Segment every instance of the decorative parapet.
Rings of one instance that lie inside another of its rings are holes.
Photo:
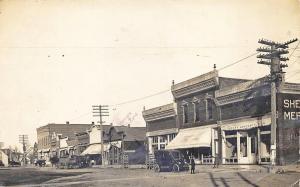
[[[204,91],[205,90],[210,89],[219,85],[218,76],[218,71],[216,70],[210,72],[199,76],[182,82],[174,85],[171,87],[172,93],[175,98],[179,98],[185,96],[198,92]]]
[[[285,83],[281,84],[279,88],[279,92],[283,93],[287,93],[298,94],[300,93],[300,84],[298,83]]]
[[[176,115],[175,106],[174,108],[174,103],[170,103],[172,104],[169,104],[157,107],[147,110],[143,111],[142,113],[144,118],[146,122],[162,119],[172,117]]]
[[[218,105],[223,105],[235,102],[237,102],[259,96],[265,96],[270,95],[270,87],[268,83],[262,79],[257,79],[259,80],[255,80],[249,81],[232,86],[218,90],[215,91],[215,96],[218,102]]]

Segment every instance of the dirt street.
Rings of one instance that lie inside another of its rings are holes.
[[[28,186],[92,186],[117,187],[130,186],[153,187],[161,186],[174,187],[179,186],[194,187],[203,186],[208,187],[210,186],[217,187],[226,186],[224,187],[232,186],[245,187],[250,186],[254,187],[261,186],[270,186],[274,187],[279,186],[289,186],[299,179],[300,179],[300,173],[296,172],[289,172],[282,174],[271,174],[261,170],[246,168],[229,168],[223,167],[216,169],[201,167],[196,168],[196,174],[191,174],[188,172],[173,173],[169,172],[156,173],[151,170],[141,169],[130,169],[104,168],[106,169],[96,168],[78,169],[68,170],[49,168],[22,168],[0,169],[0,183],[4,186],[19,186],[17,185]]]

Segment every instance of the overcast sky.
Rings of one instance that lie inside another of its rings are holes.
[[[96,120],[91,113],[91,105],[104,104],[112,105],[154,94],[169,89],[173,79],[177,83],[212,70],[215,63],[220,68],[254,53],[258,45],[258,39],[265,38],[277,41],[285,41],[296,37],[300,38],[300,0],[254,0],[250,1],[238,0],[164,0],[112,0],[108,1],[86,0],[34,0],[30,1],[0,0],[0,140],[7,145],[18,145],[18,134],[28,134],[31,142],[36,141],[36,128],[49,123],[66,123],[89,123]],[[145,126],[141,113],[143,106],[149,108],[173,102],[170,91],[159,95],[128,104],[112,107],[111,117],[105,121],[117,124],[121,122],[128,123],[126,117],[131,111],[131,116],[137,115],[132,123],[136,126]],[[269,67],[256,64],[257,60],[254,56],[219,72],[221,76],[254,79],[267,74]],[[300,82],[300,51],[298,47],[293,54],[286,70],[289,81]],[[296,47],[296,42],[290,48]]]

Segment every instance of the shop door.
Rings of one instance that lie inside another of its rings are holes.
[[[247,135],[245,136],[241,136],[240,139],[240,154],[239,163],[242,164],[248,164],[249,162],[248,147],[249,147],[248,144],[247,138],[248,139]]]
[[[249,144],[250,148],[249,153],[249,160],[250,164],[256,164],[257,162],[256,156],[257,154],[257,138],[254,136],[250,137],[249,138]]]

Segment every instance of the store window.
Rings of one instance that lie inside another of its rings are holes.
[[[256,153],[256,142],[255,137],[251,137],[251,153]]]
[[[188,105],[186,104],[187,105],[183,105],[183,121],[184,123],[188,123],[188,119],[189,121],[188,116]]]
[[[175,138],[176,134],[174,133],[172,134],[170,134],[169,137],[169,142],[170,142]]]
[[[196,122],[200,121],[200,103],[199,102],[195,102],[194,105],[194,122]]]
[[[158,137],[156,136],[152,138],[152,143],[155,143],[153,144],[158,143]]]
[[[158,137],[160,138],[160,143],[165,143],[167,140],[167,136],[162,136]]]
[[[240,155],[243,157],[247,157],[247,137],[240,137]]]
[[[213,112],[212,114],[213,110],[213,103],[212,99],[207,99],[207,120],[211,120],[213,117]]]

